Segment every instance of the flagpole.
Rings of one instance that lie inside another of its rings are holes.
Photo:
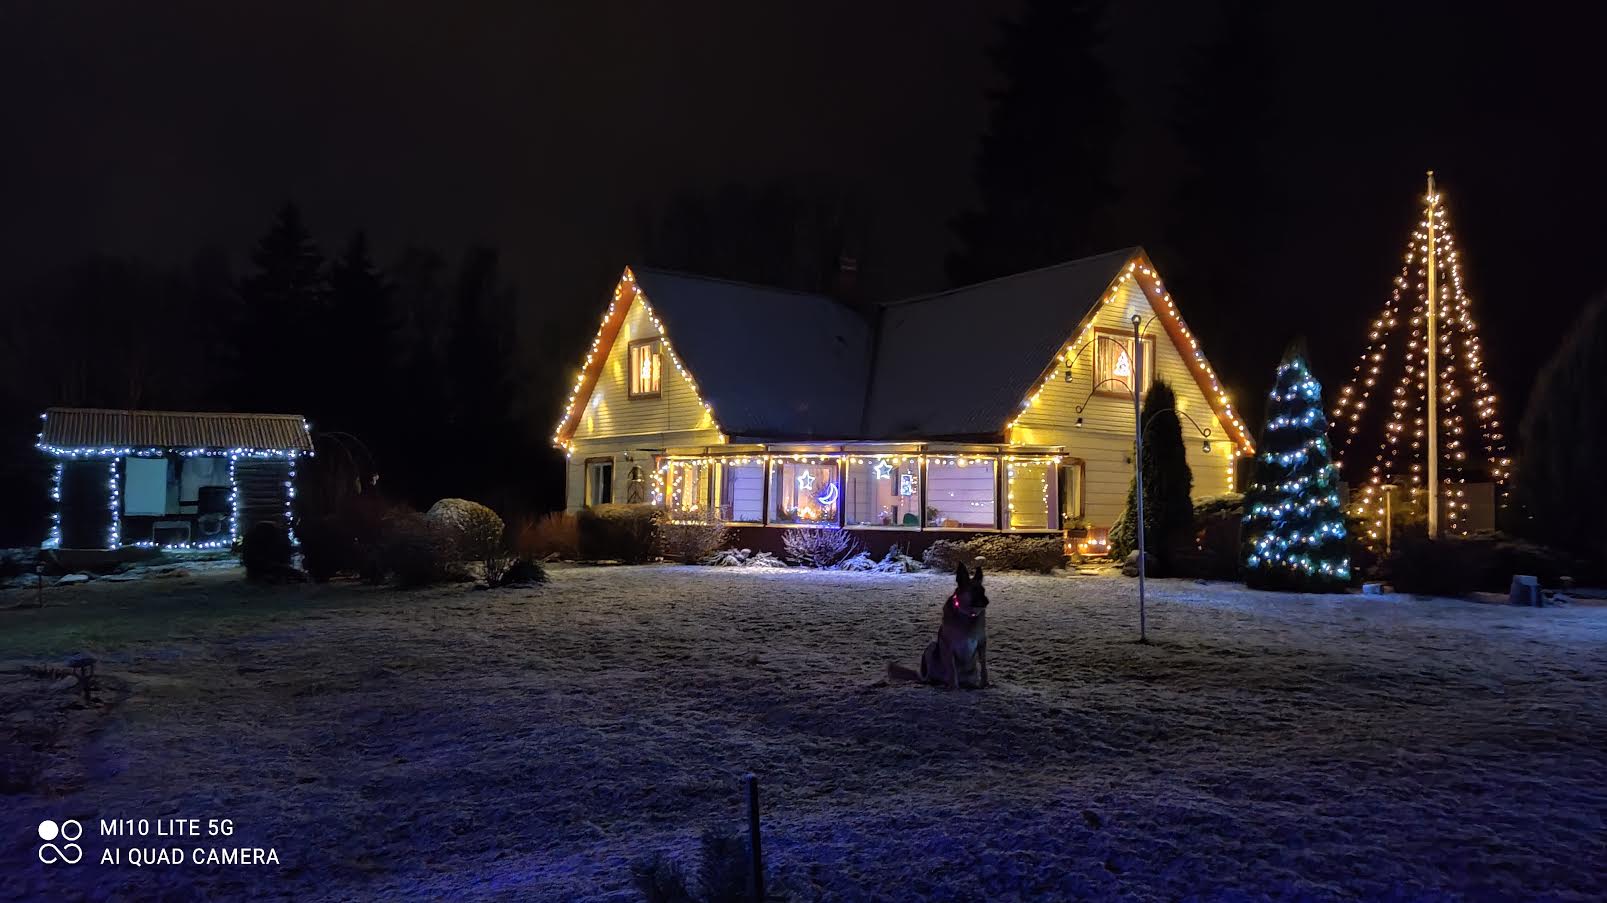
[[[1437,364],[1437,346],[1438,342],[1436,234],[1435,214],[1438,200],[1435,190],[1433,171],[1428,171],[1427,218],[1427,348],[1426,352],[1427,406],[1427,473],[1428,487],[1427,510],[1427,527],[1429,538],[1436,539],[1441,537],[1440,527],[1438,459]]]

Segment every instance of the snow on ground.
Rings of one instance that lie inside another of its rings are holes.
[[[1402,597],[1288,596],[1182,581],[1151,581],[1150,645],[1136,645],[1135,582],[1115,577],[988,576],[992,690],[963,692],[884,684],[889,659],[914,665],[953,578],[666,567],[561,569],[539,590],[399,592],[352,586],[245,587],[236,574],[57,590],[46,613],[0,609],[0,660],[52,661],[82,645],[99,654],[118,701],[94,725],[91,739],[57,754],[40,790],[0,799],[0,898],[237,898],[630,899],[628,863],[652,850],[688,855],[704,824],[741,824],[740,774],[762,779],[766,857],[791,885],[821,899],[1324,898],[1602,899],[1607,893],[1607,607],[1523,608]],[[275,847],[280,868],[92,866],[101,846],[91,832],[90,859],[69,871],[32,858],[40,818],[232,817],[238,845]],[[28,679],[0,674],[15,700]]]

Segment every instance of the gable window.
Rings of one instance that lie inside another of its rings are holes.
[[[585,505],[592,506],[611,503],[612,499],[613,458],[587,459],[585,478]]]
[[[629,346],[628,364],[629,372],[628,394],[630,398],[658,397],[661,390],[662,362],[662,339],[656,337],[632,342]]]
[[[1147,337],[1142,340],[1142,372],[1137,372],[1140,363],[1134,359],[1133,336],[1114,332],[1096,332],[1094,390],[1097,394],[1131,397],[1135,384],[1141,392],[1147,389],[1153,376],[1154,340]]]

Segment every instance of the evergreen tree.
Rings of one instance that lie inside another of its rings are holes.
[[[1565,332],[1562,345],[1540,373],[1521,426],[1523,448],[1516,488],[1532,519],[1523,525],[1528,533],[1592,561],[1607,561],[1607,524],[1602,513],[1607,501],[1607,408],[1600,399],[1602,387],[1607,385],[1607,297],[1591,303],[1573,327]]]
[[[1152,574],[1165,574],[1172,566],[1172,551],[1190,540],[1193,526],[1192,472],[1187,462],[1180,420],[1177,415],[1175,393],[1165,381],[1157,380],[1146,393],[1139,420],[1144,424],[1144,446],[1140,464],[1144,481],[1145,544],[1150,557],[1145,569]],[[1109,533],[1110,549],[1116,556],[1124,557],[1136,548],[1137,500],[1136,479],[1130,482],[1125,508]]]
[[[399,384],[401,370],[393,344],[399,323],[393,305],[394,288],[378,270],[370,255],[366,235],[360,231],[353,234],[341,256],[331,263],[329,273],[328,388],[334,403],[329,425],[367,438],[379,426],[378,419],[386,414],[381,398]]]
[[[1333,465],[1320,384],[1310,372],[1300,342],[1286,350],[1271,391],[1257,455],[1254,478],[1245,493],[1245,513],[1242,524],[1246,583],[1251,587],[1305,591],[1329,591],[1344,587],[1351,577],[1345,522],[1338,486],[1338,472]]]
[[[241,352],[239,403],[258,411],[308,413],[320,412],[327,407],[319,390],[325,353],[323,322],[327,292],[323,258],[302,221],[299,209],[293,204],[285,204],[251,256],[256,271],[242,282]]]
[[[968,284],[1119,248],[1119,236],[1112,234],[1117,194],[1111,176],[1120,105],[1105,64],[1096,55],[1106,5],[1098,0],[1032,0],[1018,20],[1005,24],[1003,40],[992,56],[1007,85],[995,100],[975,168],[981,208],[960,215],[953,227],[964,249],[949,259],[949,276],[957,284]]]

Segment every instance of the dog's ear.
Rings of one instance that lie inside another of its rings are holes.
[[[963,563],[958,563],[955,574],[956,576],[957,585],[962,587],[966,585],[969,578],[967,570]]]
[[[974,584],[980,584],[983,579],[983,574],[982,567],[979,565],[976,569],[971,579]]]

